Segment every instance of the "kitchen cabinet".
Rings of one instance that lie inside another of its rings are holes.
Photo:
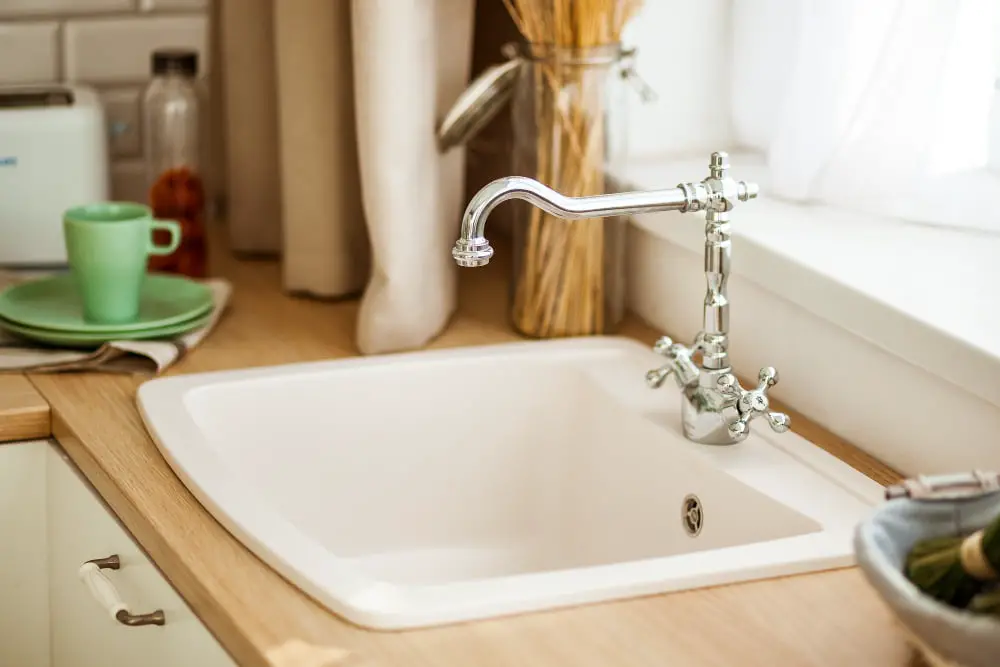
[[[47,587],[45,468],[47,449],[46,442],[0,444],[0,665],[49,667],[49,609]]]
[[[0,665],[31,667],[111,667],[139,665],[146,667],[230,667],[236,664],[191,611],[54,441],[26,441],[0,444],[0,598]],[[164,625],[126,626],[94,598],[80,574],[81,566],[88,561],[116,556],[120,568],[100,570],[132,615],[162,611]]]

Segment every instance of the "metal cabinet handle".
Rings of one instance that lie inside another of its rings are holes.
[[[78,575],[96,601],[103,607],[107,609],[111,618],[128,627],[151,625],[165,626],[165,619],[164,612],[160,609],[144,614],[133,614],[121,597],[113,583],[103,570],[108,569],[119,570],[121,565],[119,556],[115,554],[104,558],[95,559],[85,562],[78,571]]]

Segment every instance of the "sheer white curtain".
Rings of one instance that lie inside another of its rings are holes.
[[[773,196],[800,202],[821,202],[932,224],[963,226],[1000,231],[1000,178],[986,170],[990,113],[996,77],[994,54],[996,0],[734,0],[732,4],[732,47],[731,96],[734,136],[740,145],[764,152],[768,167],[768,192]]]

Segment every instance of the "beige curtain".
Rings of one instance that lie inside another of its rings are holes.
[[[439,154],[433,135],[438,120],[469,81],[475,0],[221,0],[219,18],[225,104],[227,216],[232,248],[239,253],[281,253],[285,288],[290,292],[325,298],[362,295],[356,343],[366,355],[420,347],[441,332],[456,304],[456,270],[449,257],[464,204],[464,151]]]
[[[277,106],[271,0],[217,0],[216,16],[219,23],[212,32],[220,41],[215,51],[220,54],[222,100],[216,100],[223,114],[220,124],[224,136],[225,170],[223,187],[232,250],[242,253],[277,253],[281,246],[279,165],[277,131]]]

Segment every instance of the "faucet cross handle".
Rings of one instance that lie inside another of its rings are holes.
[[[657,369],[650,370],[646,374],[647,385],[652,388],[659,388],[669,375],[673,375],[678,387],[682,388],[696,381],[699,376],[699,370],[692,358],[695,351],[679,343],[674,343],[669,337],[663,336],[656,343],[653,348],[654,352],[667,358],[668,363]]]
[[[773,431],[780,433],[786,432],[790,426],[791,420],[788,415],[770,410],[767,390],[778,382],[778,371],[772,367],[765,367],[760,370],[758,378],[759,383],[756,389],[748,390],[741,387],[736,377],[731,373],[727,373],[719,377],[717,381],[720,392],[725,395],[736,398],[736,406],[739,413],[738,419],[729,425],[730,436],[737,437],[744,435],[748,431],[750,421],[759,416],[765,417]]]

